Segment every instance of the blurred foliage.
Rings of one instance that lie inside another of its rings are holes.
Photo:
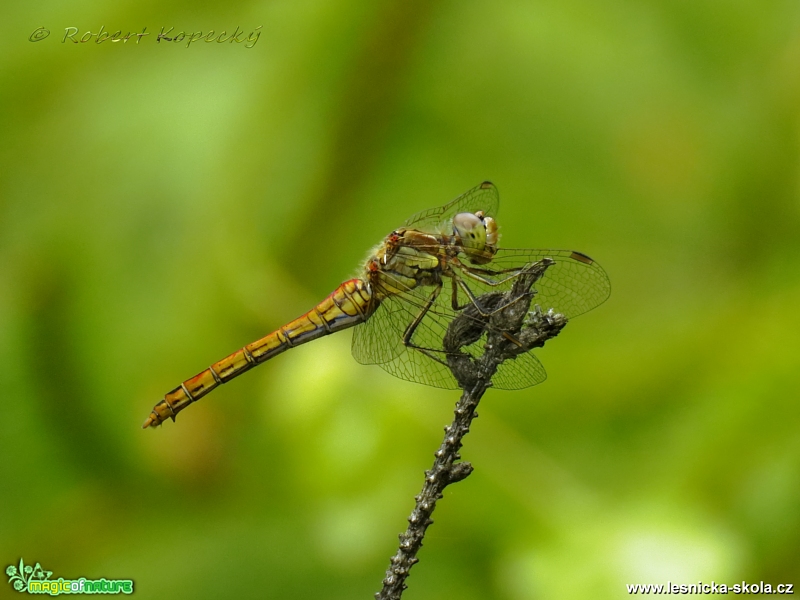
[[[132,578],[141,598],[368,598],[378,587],[458,394],[408,384],[349,358],[347,332],[295,349],[222,388],[156,432],[138,426],[162,394],[214,361],[302,313],[354,272],[370,247],[412,213],[445,202],[486,178],[501,189],[503,246],[576,248],[598,259],[613,279],[611,301],[576,321],[538,353],[551,375],[546,384],[521,392],[489,392],[463,453],[477,468],[471,479],[449,489],[411,577],[407,598],[619,598],[626,583],[757,581],[800,583],[800,416],[797,390],[800,287],[800,6],[790,1],[701,0],[477,2],[284,2],[12,3],[3,14],[0,100],[0,358],[4,364],[0,429],[0,556],[5,563],[39,562],[56,576]],[[191,32],[264,26],[254,49],[232,44],[158,45],[154,36],[163,26]],[[153,32],[139,44],[60,44],[65,26],[97,29]],[[53,31],[49,39],[31,44],[29,34],[42,25]]]

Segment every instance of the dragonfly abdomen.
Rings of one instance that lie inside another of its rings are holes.
[[[319,304],[303,315],[264,337],[244,347],[212,365],[197,375],[187,380],[166,395],[154,408],[144,423],[143,428],[159,425],[168,418],[174,419],[178,412],[216,388],[257,365],[293,347],[364,322],[375,309],[371,289],[362,279],[352,279],[342,284]]]

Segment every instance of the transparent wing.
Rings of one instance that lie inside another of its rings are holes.
[[[399,294],[392,295],[384,299],[374,314],[365,322],[354,329],[352,344],[352,354],[357,361],[363,364],[377,364],[391,374],[403,379],[437,387],[454,389],[458,386],[448,367],[431,358],[431,354],[445,360],[442,344],[449,323],[456,315],[452,308],[442,303],[445,292],[441,292],[438,299],[425,314],[424,318],[415,331],[410,343],[430,351],[429,355],[403,344],[404,335],[412,322],[423,312],[435,288],[431,286],[409,289]]]
[[[536,385],[546,380],[547,375],[544,367],[535,355],[531,352],[527,352],[512,359],[509,359],[501,363],[492,379],[493,387],[498,389],[511,390],[522,389]]]
[[[393,319],[391,324],[395,329],[398,346],[396,355],[390,360],[379,364],[386,372],[402,379],[440,388],[455,389],[459,387],[449,368],[444,364],[435,360],[433,355],[442,360],[446,358],[441,345],[449,323],[455,317],[439,306],[440,300],[436,302],[416,329],[410,341],[419,348],[403,346],[402,338],[409,324],[423,309],[424,302],[409,302],[409,293],[388,298],[385,302],[392,308],[386,314],[396,315],[405,314],[405,320]],[[439,298],[445,295],[444,290]]]
[[[483,211],[488,216],[495,218],[499,207],[499,197],[497,189],[491,182],[486,181],[466,192],[442,207],[425,210],[414,215],[404,222],[404,226],[426,232],[437,232],[442,225],[450,220],[455,215],[462,212],[472,212]]]
[[[353,357],[361,364],[381,364],[391,361],[405,348],[402,342],[403,333],[413,318],[407,309],[403,302],[397,302],[383,301],[366,322],[354,327],[351,348]]]
[[[499,249],[491,262],[478,268],[467,266],[471,271],[495,281],[502,281],[527,265],[549,257],[555,262],[534,286],[537,293],[532,303],[539,305],[545,311],[551,308],[569,318],[574,318],[602,304],[610,296],[610,281],[604,269],[594,260],[580,252],[567,250],[515,249]],[[471,287],[475,286],[481,292],[490,290],[505,289],[514,281],[495,287],[465,279]]]
[[[475,296],[494,291],[506,291],[513,285],[515,277],[527,266],[547,258],[552,259],[554,263],[534,286],[536,293],[533,304],[538,304],[544,310],[553,309],[571,319],[591,310],[604,302],[610,296],[610,281],[604,269],[593,259],[578,251],[549,249],[498,249],[491,262],[484,265],[472,265],[465,261],[460,264],[453,262],[453,270],[469,287]],[[461,297],[458,304],[463,305],[467,298]],[[426,250],[434,252],[438,246],[432,246]],[[418,246],[421,251],[426,249]]]
[[[452,282],[447,278],[440,293],[426,313],[424,309],[436,289],[432,286],[414,288],[386,298],[376,312],[363,324],[355,328],[352,347],[353,356],[360,362],[366,364],[377,364],[391,374],[403,379],[436,387],[455,389],[459,387],[448,366],[437,360],[447,361],[442,344],[448,326],[457,314],[452,307]],[[546,379],[545,369],[532,353],[528,352],[502,364],[493,378],[494,387],[501,389],[521,389],[540,383]],[[482,355],[486,341],[485,333],[480,339],[461,350],[475,356]],[[405,346],[403,338],[410,324],[424,312],[424,316],[416,328],[410,341],[415,347]],[[480,287],[490,288],[494,291],[508,289],[513,283],[513,273],[508,281],[498,286],[470,286],[478,296],[483,292]],[[458,299],[461,304],[466,300],[462,292]]]

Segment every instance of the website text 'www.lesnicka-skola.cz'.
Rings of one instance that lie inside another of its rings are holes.
[[[709,583],[677,584],[670,582],[663,584],[625,584],[629,595],[639,594],[643,595],[680,594],[688,595],[693,594],[701,595],[722,594],[733,594],[737,595],[750,594],[756,595],[761,594],[771,594],[794,595],[794,584],[786,583],[773,585],[762,581],[757,583],[748,583],[744,581],[731,585],[713,582]]]

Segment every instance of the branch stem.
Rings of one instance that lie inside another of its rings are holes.
[[[461,462],[460,450],[464,436],[469,432],[472,421],[479,416],[476,410],[482,396],[491,385],[492,378],[502,363],[534,348],[543,346],[547,340],[557,335],[566,324],[566,317],[552,312],[542,313],[538,306],[531,313],[530,304],[536,292],[530,288],[554,262],[548,258],[529,266],[519,274],[511,290],[504,292],[490,292],[478,297],[478,302],[468,306],[452,321],[443,340],[443,345],[450,369],[462,389],[462,394],[456,405],[452,423],[444,428],[445,434],[431,468],[425,472],[425,480],[421,491],[415,498],[416,505],[408,518],[408,527],[404,533],[399,534],[399,548],[392,558],[384,579],[382,590],[374,595],[379,600],[399,600],[407,586],[405,582],[413,565],[419,561],[417,554],[422,546],[426,530],[433,522],[431,516],[446,487],[468,477],[474,469],[469,462]],[[470,346],[485,338],[484,352],[478,356],[462,350]]]
[[[396,553],[390,560],[390,566],[383,581],[383,589],[374,596],[379,600],[398,600],[406,586],[405,581],[412,566],[419,560],[416,556],[423,543],[423,539],[428,526],[433,523],[431,516],[438,500],[442,498],[445,487],[464,479],[474,470],[470,462],[459,462],[462,439],[469,431],[472,420],[478,416],[476,409],[481,398],[490,385],[487,381],[480,381],[471,390],[464,390],[455,408],[453,422],[444,428],[445,433],[442,443],[434,455],[435,459],[430,470],[425,472],[425,480],[421,492],[415,497],[416,505],[408,519],[408,529],[399,535],[400,544]]]

